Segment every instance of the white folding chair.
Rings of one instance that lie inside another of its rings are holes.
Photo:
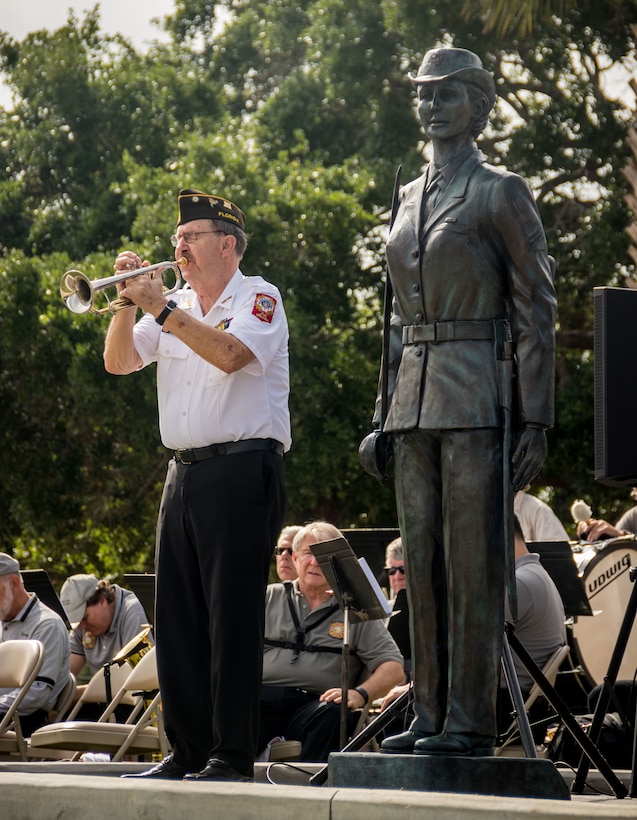
[[[148,755],[155,753],[167,756],[169,749],[164,730],[154,646],[141,659],[128,675],[125,682],[97,721],[80,721],[70,720],[41,727],[31,735],[31,752],[36,755],[39,748],[64,749],[74,752],[72,760],[77,760],[84,751],[111,753],[113,763],[131,754]],[[109,722],[116,709],[129,695],[135,697],[135,706],[125,723]]]
[[[494,756],[524,756],[520,742],[517,721],[513,720],[504,735],[501,744],[495,748]],[[570,650],[567,644],[556,649],[543,666],[541,671],[549,683],[554,687],[558,672],[563,662],[569,654]],[[543,695],[538,683],[534,683],[525,702],[524,707],[527,714],[532,706],[538,698]]]
[[[22,731],[19,716],[19,706],[40,671],[44,658],[44,645],[38,640],[11,640],[0,644],[0,688],[19,689],[17,696],[0,722],[0,754],[18,754],[22,760],[27,760],[27,744]]]

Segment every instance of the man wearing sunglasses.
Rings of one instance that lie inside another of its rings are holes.
[[[385,571],[387,572],[389,585],[392,599],[396,598],[399,591],[406,589],[405,570],[401,538],[396,538],[387,546],[386,551]]]
[[[291,525],[283,528],[279,536],[275,550],[275,558],[277,575],[280,581],[294,581],[298,576],[297,571],[292,556],[293,550],[292,546],[295,535],[302,528],[297,525]]]

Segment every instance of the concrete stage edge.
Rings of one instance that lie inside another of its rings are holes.
[[[402,820],[492,820],[497,816],[511,820],[561,820],[575,817],[584,820],[620,820],[637,817],[637,802],[629,798],[619,800],[610,795],[605,783],[594,770],[588,781],[594,789],[606,790],[606,794],[573,795],[571,800],[498,797],[482,795],[399,790],[307,786],[310,776],[321,769],[318,764],[281,765],[258,764],[255,784],[195,783],[188,781],[147,781],[119,778],[120,773],[144,769],[146,764],[48,763],[0,762],[0,815],[3,820],[87,820],[207,820],[218,817],[228,820],[306,820],[386,820],[397,815]],[[628,788],[630,772],[617,772]],[[564,771],[565,781],[570,784],[573,774]]]

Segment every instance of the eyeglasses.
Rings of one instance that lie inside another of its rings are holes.
[[[397,567],[386,567],[385,570],[386,570],[388,575],[391,576],[399,572],[403,575],[405,575],[405,567],[403,566],[399,566]]]
[[[290,547],[283,547],[285,548],[276,547],[274,551],[274,552],[276,556],[280,556],[287,552],[291,556],[294,550]]]
[[[198,241],[199,237],[206,234],[222,234],[227,235],[226,231],[218,230],[213,230],[211,231],[186,232],[178,236],[173,234],[170,238],[170,242],[173,247],[176,247],[182,239],[188,244],[192,244]]]

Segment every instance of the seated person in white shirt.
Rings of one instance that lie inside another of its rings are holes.
[[[38,599],[34,593],[30,593],[25,589],[18,561],[7,554],[0,552],[0,620],[2,624],[0,642],[30,639],[40,641],[44,647],[44,661],[36,678],[19,706],[18,713],[23,734],[27,736],[48,722],[48,715],[54,708],[58,697],[68,682],[70,670],[69,664],[70,652],[68,632],[61,617]],[[0,689],[0,721],[18,696],[19,689]]]
[[[569,537],[563,525],[551,507],[543,501],[528,492],[531,485],[527,485],[523,490],[517,492],[514,497],[514,513],[519,520],[525,541],[569,541]]]
[[[314,544],[343,536],[332,524],[318,521],[301,528],[293,540],[293,559],[298,575],[297,581],[268,585],[266,596],[266,617],[259,750],[261,754],[269,741],[276,737],[302,741],[301,761],[325,762],[330,751],[339,750],[342,650],[344,615],[310,547]],[[361,709],[370,701],[383,696],[396,684],[404,680],[403,659],[382,619],[353,624],[350,628],[350,686],[346,699],[349,710]],[[371,674],[360,686],[356,684],[364,667]],[[355,716],[351,716],[350,731],[355,724]]]

